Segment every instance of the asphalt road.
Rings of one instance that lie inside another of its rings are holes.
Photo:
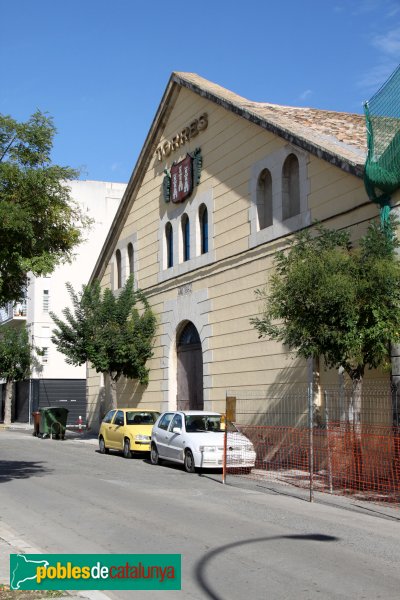
[[[300,499],[271,492],[222,485],[220,473],[187,475],[180,467],[152,466],[141,458],[126,460],[117,454],[99,455],[95,446],[83,442],[42,440],[20,432],[0,431],[0,523],[13,527],[22,539],[48,553],[182,553],[182,592],[106,592],[111,598],[188,599],[239,600],[342,599],[398,599],[400,594],[399,546],[400,534],[400,513],[398,520],[317,503],[311,504]]]

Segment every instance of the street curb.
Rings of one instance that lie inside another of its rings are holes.
[[[21,538],[18,535],[15,531],[3,523],[0,523],[0,539],[4,541],[14,550],[18,553],[27,554],[39,554],[43,552],[35,547],[30,545]]]
[[[20,537],[17,532],[4,523],[0,523],[0,542],[1,554],[5,550],[4,546],[7,545],[9,548],[9,552],[7,548],[8,554],[47,554],[36,547],[32,546]],[[96,590],[89,590],[85,591],[75,590],[65,590],[65,596],[74,597],[85,598],[89,600],[110,600],[109,596],[103,592]],[[2,578],[0,573],[0,583]]]
[[[12,430],[19,431],[33,431],[33,425],[27,424],[29,423],[23,424],[16,424],[12,423],[9,425],[5,425],[4,423],[0,423],[0,429]]]
[[[61,443],[68,442],[80,442],[94,445],[98,445],[98,435],[94,433],[89,433],[85,431],[80,433],[77,431],[67,429],[65,439]],[[26,426],[17,425],[13,424],[9,425],[0,424],[0,432],[4,431],[11,432],[19,434],[26,436],[27,435],[33,434],[33,427],[28,425]]]

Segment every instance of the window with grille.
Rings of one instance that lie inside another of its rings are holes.
[[[134,253],[133,244],[131,243],[129,243],[127,247],[128,259],[129,271],[129,275],[133,275],[134,273]]]
[[[49,290],[43,290],[43,311],[45,312],[49,312]]]
[[[117,249],[115,255],[116,260],[117,276],[117,289],[120,289],[122,286],[122,264],[121,253],[119,249]]]
[[[48,363],[49,349],[48,347],[42,347],[42,363]]]
[[[182,230],[183,252],[183,260],[187,262],[190,258],[190,222],[188,217],[185,213],[182,218]]]
[[[200,246],[201,254],[206,254],[208,251],[208,211],[206,205],[202,204],[199,210],[200,232]]]
[[[169,221],[166,225],[165,231],[166,243],[166,248],[167,268],[171,268],[173,265],[173,231],[172,226],[170,222]]]

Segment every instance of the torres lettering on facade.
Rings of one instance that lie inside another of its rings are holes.
[[[171,140],[164,141],[156,150],[156,155],[159,161],[161,161],[165,158],[171,155],[171,153],[178,149],[191,139],[197,136],[199,132],[205,130],[208,125],[208,117],[207,113],[202,113],[198,119],[194,119],[191,123],[180,132],[175,135]]]

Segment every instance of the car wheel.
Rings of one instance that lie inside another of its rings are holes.
[[[104,454],[109,453],[109,449],[105,446],[105,442],[103,437],[100,437],[99,442],[99,450],[101,454]]]
[[[156,465],[157,465],[161,464],[161,460],[159,456],[158,450],[155,444],[153,442],[151,445],[150,458],[151,464]]]
[[[125,438],[124,443],[123,450],[123,454],[124,458],[131,458],[130,441],[129,439]]]
[[[195,471],[195,464],[192,452],[190,450],[186,450],[185,454],[184,463],[184,467],[187,473],[194,473]]]

